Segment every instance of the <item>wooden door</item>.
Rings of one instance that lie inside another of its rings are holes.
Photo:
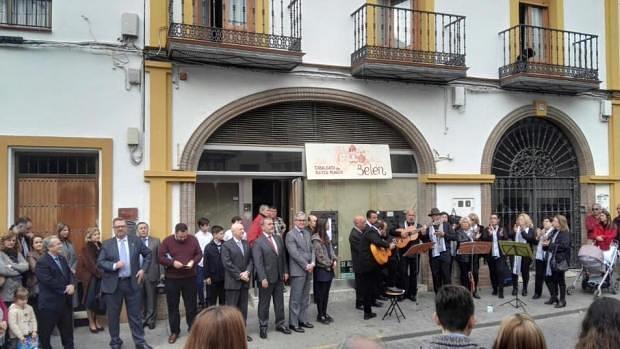
[[[32,219],[34,232],[45,236],[55,234],[57,223],[62,222],[69,225],[71,229],[70,238],[78,254],[84,244],[84,235],[87,228],[97,225],[98,209],[98,184],[97,177],[89,176],[61,177],[39,176],[37,177],[21,177],[17,178],[16,197],[16,216],[27,216]]]

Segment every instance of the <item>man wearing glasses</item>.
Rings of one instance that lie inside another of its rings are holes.
[[[601,205],[597,203],[596,203],[592,205],[591,210],[591,214],[587,215],[586,218],[585,222],[587,233],[587,237],[589,238],[591,237],[593,233],[595,228],[599,221],[599,216],[601,212]]]
[[[112,221],[115,237],[104,241],[98,258],[97,265],[104,272],[101,285],[101,291],[105,296],[109,331],[111,339],[109,347],[121,349],[123,343],[119,335],[120,331],[119,322],[122,305],[125,301],[130,328],[136,349],[153,349],[146,342],[144,338],[143,319],[141,309],[141,286],[144,276],[150,265],[152,256],[151,251],[136,235],[127,235],[127,225],[125,220],[121,218],[116,218]],[[143,259],[140,265],[140,255]]]

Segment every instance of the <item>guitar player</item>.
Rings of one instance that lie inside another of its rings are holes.
[[[402,255],[411,247],[416,244],[424,243],[430,241],[426,231],[426,227],[416,223],[416,212],[412,209],[405,210],[405,220],[398,223],[398,228],[393,231],[393,235],[404,240],[409,240],[405,247],[399,248],[399,252],[400,257],[398,267],[398,286],[405,291],[404,297],[416,303],[418,275],[419,271],[420,255],[418,254],[408,257]]]
[[[375,298],[375,288],[378,283],[377,279],[379,275],[380,267],[371,252],[371,243],[379,247],[388,248],[393,250],[395,247],[395,243],[389,243],[382,239],[377,228],[373,225],[378,218],[376,212],[370,211],[367,214],[368,222],[360,240],[359,247],[359,267],[356,267],[360,275],[359,281],[363,299],[364,321],[376,317],[371,308]]]

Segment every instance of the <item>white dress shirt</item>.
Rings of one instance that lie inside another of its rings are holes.
[[[200,249],[202,254],[204,254],[204,250],[207,244],[208,245],[213,239],[213,237],[211,233],[207,231],[208,232],[204,232],[200,230],[199,231],[195,233],[195,238],[196,237],[199,243]],[[198,264],[198,266],[203,267],[204,265],[203,257]]]

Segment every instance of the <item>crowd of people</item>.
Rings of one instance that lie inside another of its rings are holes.
[[[365,216],[355,217],[349,239],[356,284],[356,308],[364,310],[364,320],[376,316],[371,307],[380,307],[384,288],[395,288],[404,290],[403,298],[416,302],[418,278],[420,271],[420,254],[407,254],[410,248],[423,243],[431,242],[432,246],[428,251],[434,291],[438,291],[442,286],[452,283],[452,267],[458,264],[460,284],[469,289],[473,298],[478,298],[480,258],[484,258],[488,265],[493,295],[504,299],[504,283],[507,278],[512,278],[512,295],[516,296],[519,291],[519,276],[522,280],[521,296],[527,296],[530,271],[532,260],[525,256],[506,256],[501,241],[513,241],[528,246],[536,260],[536,274],[533,300],[542,297],[543,281],[548,285],[550,297],[545,303],[561,308],[566,306],[566,292],[565,273],[568,268],[571,244],[567,219],[562,215],[545,218],[540,228],[535,227],[529,215],[524,213],[520,214],[511,228],[507,228],[501,224],[499,215],[491,214],[487,226],[482,226],[479,217],[474,213],[455,222],[450,222],[448,213],[433,208],[429,214],[430,222],[424,225],[418,223],[415,211],[410,209],[405,212],[405,220],[391,229],[386,222],[378,218],[378,213],[369,209]],[[489,254],[459,254],[459,249],[464,243],[485,241],[490,244]],[[615,238],[615,226],[612,234],[605,232],[602,218],[591,238],[600,246],[608,246],[609,240]],[[370,251],[373,245],[379,248],[394,250],[388,262],[381,266]],[[394,242],[403,239],[409,242],[397,248]]]
[[[302,333],[314,327],[309,318],[310,294],[311,289],[317,309],[316,321],[327,325],[335,320],[328,312],[330,288],[339,262],[332,244],[328,219],[299,212],[293,217],[293,226],[289,229],[273,207],[262,204],[247,233],[240,217],[232,217],[230,230],[213,224],[205,217],[198,220],[198,231],[193,235],[185,223],[175,225],[174,233],[161,240],[151,235],[147,222],[137,222],[135,234],[128,234],[128,222],[116,217],[112,223],[114,237],[103,241],[101,232],[95,226],[86,230],[84,247],[77,252],[70,239],[71,229],[67,224],[58,223],[55,235],[41,236],[34,233],[31,219],[22,216],[0,239],[0,333],[7,331],[6,344],[10,348],[29,341],[38,341],[41,348],[49,348],[51,332],[57,327],[64,348],[73,348],[73,311],[76,306],[83,305],[87,312],[90,333],[105,331],[100,318],[106,316],[111,348],[120,348],[120,314],[124,302],[135,348],[150,348],[145,339],[144,327],[154,329],[156,325],[158,289],[162,288],[166,298],[170,335],[167,343],[174,344],[181,333],[180,300],[184,301],[186,329],[193,332],[186,344],[187,348],[204,347],[206,330],[195,330],[219,319],[243,320],[242,326],[229,325],[229,330],[244,328],[248,314],[249,288],[256,287],[258,294],[259,337],[268,338],[270,306],[273,302],[276,330],[285,334]],[[512,294],[517,295],[522,278],[521,296],[527,296],[531,263],[535,265],[534,299],[541,298],[545,282],[551,297],[544,303],[560,308],[566,306],[565,274],[570,258],[570,240],[567,219],[561,215],[545,218],[537,228],[526,213],[520,214],[510,229],[501,223],[498,215],[492,214],[484,227],[475,213],[452,222],[447,213],[433,207],[427,224],[420,223],[414,210],[405,210],[405,219],[392,227],[372,209],[354,219],[349,239],[356,292],[355,308],[363,310],[363,320],[377,316],[371,308],[382,306],[383,292],[387,287],[402,290],[401,300],[417,301],[417,287],[421,264],[420,254],[408,254],[409,248],[429,242],[428,256],[437,303],[436,322],[451,332],[467,333],[473,326],[473,298],[481,298],[478,289],[480,259],[484,258],[488,267],[494,296],[504,298],[504,281],[512,277]],[[612,219],[608,212],[595,205],[585,220],[589,239],[602,250],[608,249],[616,236],[620,218]],[[497,344],[510,341],[519,326],[534,332],[539,331],[528,316],[520,315],[502,322],[502,328],[513,328],[497,335],[496,348],[513,347]],[[533,258],[505,255],[500,242],[506,239],[531,246]],[[463,243],[485,241],[491,245],[488,255],[461,255],[456,252]],[[380,263],[373,253],[377,249],[393,251],[386,264]],[[452,287],[452,267],[458,264],[461,287]],[[285,283],[290,285],[287,323],[284,308]],[[584,327],[583,332],[601,331],[593,319],[588,330]],[[455,324],[454,319],[468,314],[472,315]],[[244,333],[243,344],[254,339]],[[582,334],[584,341],[592,334]],[[457,308],[451,302],[461,302]]]

